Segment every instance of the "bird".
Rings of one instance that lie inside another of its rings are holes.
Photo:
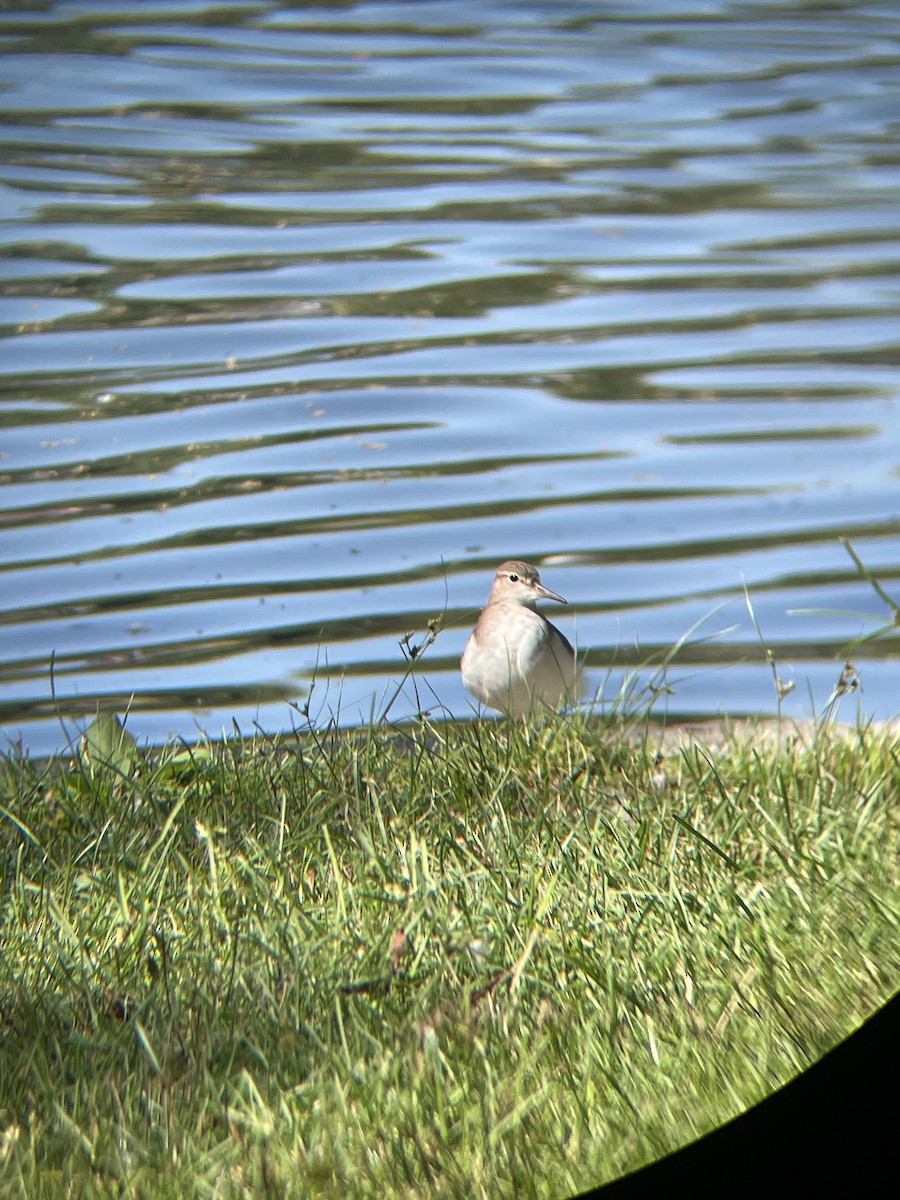
[[[573,647],[562,633],[534,607],[542,599],[568,603],[563,597],[543,585],[537,567],[519,560],[507,560],[497,568],[486,604],[466,644],[460,663],[463,684],[470,693],[490,708],[511,717],[522,718],[557,708],[562,701],[576,698],[581,671]]]

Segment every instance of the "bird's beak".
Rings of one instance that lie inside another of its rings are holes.
[[[565,598],[549,589],[542,584],[536,584],[535,588],[538,598],[553,600],[564,604],[568,604]]]

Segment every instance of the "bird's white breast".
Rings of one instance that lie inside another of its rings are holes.
[[[516,603],[498,603],[489,606],[483,613],[464,650],[461,663],[463,683],[469,691],[489,707],[513,716],[523,716],[547,707],[557,707],[563,698],[573,696],[578,671],[572,651],[563,637],[542,615],[527,607]]]

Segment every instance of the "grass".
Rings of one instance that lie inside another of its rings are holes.
[[[751,727],[706,744],[576,716],[535,725],[482,721],[292,735],[104,756],[90,740],[79,755],[42,764],[12,754],[0,766],[0,1197],[338,1197],[563,1196],[616,1177],[687,1142],[752,1104],[819,1058],[896,991],[900,977],[897,803],[900,743],[890,728],[838,731],[826,721],[801,734],[773,737]]]

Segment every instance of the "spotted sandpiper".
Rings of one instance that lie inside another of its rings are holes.
[[[568,603],[563,597],[544,586],[535,567],[522,561],[510,560],[498,566],[487,602],[468,640],[461,659],[461,674],[466,689],[487,706],[512,717],[523,717],[558,707],[562,701],[577,698],[580,669],[572,646],[562,633],[535,608],[536,602],[545,599]]]

